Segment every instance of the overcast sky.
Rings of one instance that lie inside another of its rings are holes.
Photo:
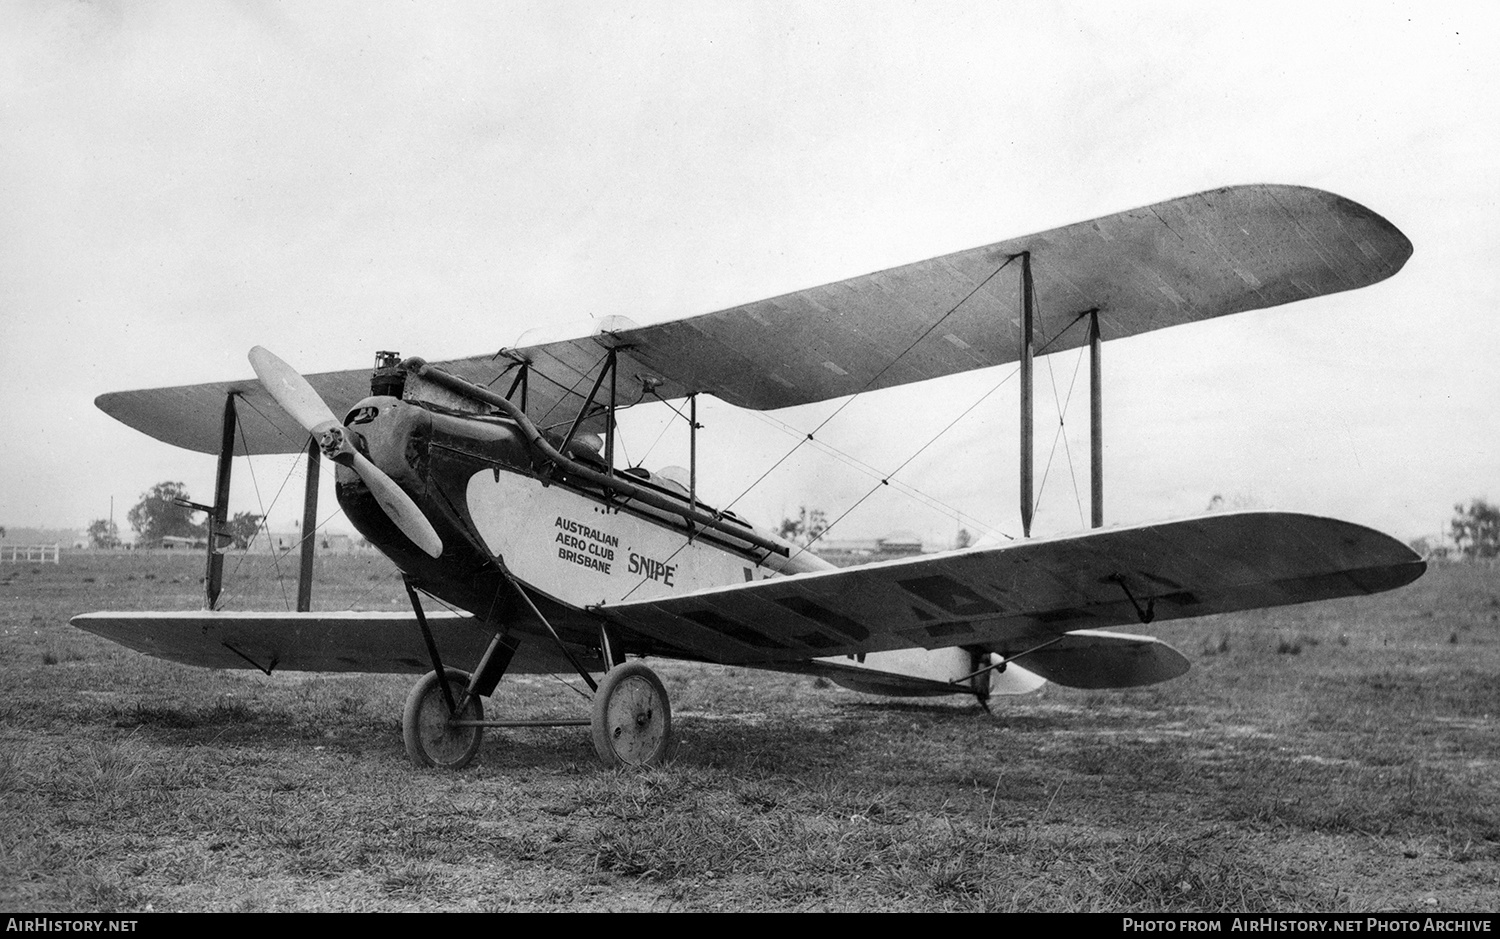
[[[152,483],[182,479],[201,502],[211,498],[213,459],[155,443],[92,407],[101,392],[249,376],[245,351],[262,343],[306,371],[366,367],[380,348],[434,359],[496,350],[527,329],[618,313],[640,322],[690,315],[1232,183],[1273,182],[1322,187],[1367,205],[1406,232],[1416,253],[1394,279],[1358,291],[1106,344],[1106,521],[1126,523],[1196,514],[1217,494],[1232,504],[1330,514],[1408,537],[1436,534],[1460,499],[1500,496],[1500,225],[1500,7],[1488,2],[1312,3],[313,3],[6,0],[0,13],[0,361],[5,437],[0,453],[0,526],[82,526],[114,509],[117,521]],[[1012,379],[903,469],[897,479],[967,514],[961,522],[887,486],[847,516],[835,538],[911,530],[938,542],[963,527],[1017,534],[1016,389]],[[889,472],[1012,371],[1009,367],[861,397],[821,434],[849,456]],[[825,405],[761,416],[705,405],[704,487],[727,503],[828,413]],[[807,446],[735,505],[764,524],[807,503],[838,517],[876,483],[841,459]],[[1039,502],[1038,533],[1077,529],[1087,517],[1087,364],[1083,365]],[[1038,478],[1059,427],[1052,382],[1065,394],[1080,359],[1066,352],[1038,368]],[[289,468],[286,458],[236,464],[234,510],[269,504]],[[644,413],[627,430],[627,452],[640,461],[656,433]],[[280,528],[301,511],[295,479],[271,511]],[[644,462],[685,462],[669,436]]]

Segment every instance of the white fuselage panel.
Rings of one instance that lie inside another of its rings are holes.
[[[487,547],[522,581],[556,599],[580,607],[626,600],[644,600],[769,577],[778,572],[700,539],[690,542],[684,533],[558,485],[543,486],[538,479],[485,469],[470,478],[467,488],[468,508]]]

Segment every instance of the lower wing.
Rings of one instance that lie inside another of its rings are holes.
[[[1102,628],[1381,592],[1413,581],[1425,571],[1425,562],[1395,539],[1362,526],[1313,516],[1263,512],[1219,515],[877,563],[861,567],[784,577],[595,609],[618,629],[627,650],[633,632],[664,653],[721,663],[820,672],[854,671],[831,660],[900,650],[960,647],[997,654],[1057,683],[1085,687],[1119,687],[1163,680],[1184,672],[1186,661],[1168,646],[1148,637],[1096,632]],[[431,664],[414,616],[408,613],[257,613],[196,611],[167,613],[90,613],[73,618],[72,624],[139,651],[182,664],[222,668],[421,673]],[[464,665],[478,661],[495,634],[472,617],[434,612],[428,621],[443,660]],[[546,642],[523,643],[509,669],[513,672],[571,672],[568,662]],[[908,677],[896,683],[907,693],[937,692],[948,679]]]
[[[366,612],[290,613],[193,611],[189,612],[98,612],[73,617],[72,625],[138,651],[178,663],[211,668],[258,668],[269,673],[275,670],[422,674],[433,667],[414,614]],[[447,612],[432,612],[426,618],[443,662],[471,668],[485,651],[496,633],[473,617]],[[507,670],[512,673],[572,673],[572,666],[555,648],[543,642],[521,643]]]
[[[1111,687],[1110,671],[1165,674],[1180,667],[1177,654],[1092,630],[1373,593],[1411,583],[1426,569],[1422,559],[1400,542],[1379,532],[1346,522],[1298,514],[1254,512],[1216,515],[1166,523],[1102,529],[1079,535],[1020,542],[997,548],[959,551],[734,585],[665,598],[610,605],[598,610],[618,626],[693,657],[732,664],[767,665],[803,659],[916,648],[971,647],[1010,657],[1026,652],[1020,663],[1061,683]],[[1143,654],[1157,661],[1131,666],[1123,658]]]

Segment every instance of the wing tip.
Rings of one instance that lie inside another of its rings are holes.
[[[1260,184],[1253,187],[1273,195],[1292,195],[1295,199],[1316,203],[1321,211],[1359,223],[1365,230],[1366,237],[1355,241],[1358,249],[1374,262],[1374,275],[1357,286],[1367,286],[1389,278],[1401,270],[1414,252],[1414,246],[1409,237],[1386,217],[1353,199],[1334,192],[1314,187],[1290,184]]]

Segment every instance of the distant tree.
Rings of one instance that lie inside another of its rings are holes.
[[[106,549],[115,548],[120,545],[118,527],[111,519],[96,519],[89,524],[87,531],[90,547],[97,549]]]
[[[201,538],[206,537],[206,525],[192,522],[194,510],[177,504],[174,500],[191,498],[182,482],[160,482],[141,495],[141,501],[128,512],[127,518],[137,537],[137,543],[148,546],[158,546],[166,536]]]
[[[828,527],[825,513],[818,509],[809,510],[806,506],[800,506],[797,519],[787,518],[782,520],[777,533],[785,539],[804,546],[809,545],[819,537]]]
[[[1454,505],[1455,515],[1451,523],[1451,535],[1457,551],[1468,558],[1492,558],[1500,556],[1500,507],[1492,505],[1483,499],[1472,499],[1466,507],[1462,503]]]
[[[242,550],[248,548],[258,532],[264,516],[247,512],[239,512],[228,523],[226,534],[230,536],[229,547]]]
[[[1413,551],[1424,558],[1432,560],[1447,560],[1450,555],[1450,548],[1444,542],[1443,537],[1439,534],[1436,538],[1423,536],[1412,539],[1407,544]]]
[[[960,528],[955,538],[954,545],[955,549],[963,549],[968,547],[973,544],[973,534],[966,529]]]

